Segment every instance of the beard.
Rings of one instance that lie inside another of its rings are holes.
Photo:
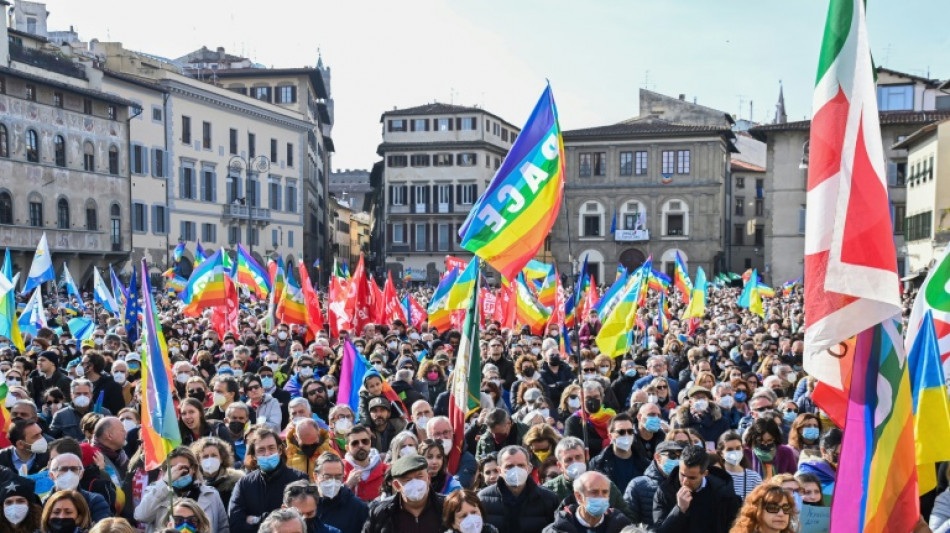
[[[355,460],[359,461],[363,461],[367,459],[369,454],[369,449],[361,448],[355,452],[351,454]]]

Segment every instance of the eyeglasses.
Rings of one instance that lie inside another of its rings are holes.
[[[248,391],[252,391],[256,390],[261,389],[261,386],[259,385],[250,385],[246,387]]]
[[[620,436],[631,436],[635,433],[633,429],[618,429],[614,431],[614,433]]]
[[[318,487],[311,485],[306,485],[304,486],[294,486],[288,487],[287,491],[289,496],[294,497],[298,496],[302,494],[318,494]]]
[[[188,390],[187,393],[189,395],[202,395],[206,392],[202,389],[194,389],[192,390]]]
[[[198,520],[196,516],[182,517],[184,516],[173,516],[173,520],[176,527],[179,527],[185,524],[192,526],[193,528],[197,528],[198,524]]]
[[[670,386],[666,385],[660,385],[655,387],[658,390],[668,390]]]
[[[83,469],[81,466],[62,466],[53,470],[58,474],[69,472],[76,473],[81,473]]]
[[[784,504],[780,505],[776,503],[766,503],[763,507],[766,512],[773,514],[778,514],[780,511],[786,515],[790,514],[792,507],[788,504]]]

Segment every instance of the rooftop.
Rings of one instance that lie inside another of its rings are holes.
[[[740,160],[736,159],[732,159],[730,163],[732,171],[757,172],[766,172],[766,168],[750,163]]]
[[[329,96],[320,69],[305,67],[300,68],[248,68],[226,69],[214,69],[214,75],[219,79],[228,79],[254,77],[264,77],[297,76],[304,75],[309,77],[316,93],[318,98],[326,100]]]
[[[948,120],[943,120],[930,123],[908,135],[905,139],[893,145],[891,149],[908,149],[929,134],[937,130],[938,127]]]
[[[923,112],[905,111],[885,111],[879,113],[880,124],[884,126],[893,125],[902,125],[927,124],[931,122],[944,120],[950,118],[950,111],[927,111]],[[770,124],[753,127],[749,130],[755,137],[763,139],[767,133],[781,131],[808,131],[810,127],[810,120],[778,124]]]
[[[564,140],[576,140],[582,138],[615,137],[644,137],[660,135],[671,135],[676,136],[702,134],[734,135],[730,128],[726,127],[699,125],[677,124],[653,116],[624,121],[611,125],[563,131]]]

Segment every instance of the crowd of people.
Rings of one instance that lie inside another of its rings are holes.
[[[400,323],[371,325],[348,335],[372,368],[361,382],[358,406],[337,400],[343,352],[340,340],[287,323],[265,328],[266,306],[248,301],[242,306],[239,333],[219,335],[210,325],[210,310],[198,318],[185,317],[173,296],[158,298],[159,315],[168,347],[181,442],[156,469],[146,470],[140,431],[142,354],[117,316],[87,312],[97,325],[91,339],[79,341],[53,324],[29,337],[21,354],[9,339],[0,338],[0,368],[6,387],[10,446],[0,451],[0,533],[155,532],[227,533],[540,532],[679,532],[788,533],[797,531],[803,508],[830,506],[843,435],[810,399],[815,380],[803,373],[803,305],[799,291],[769,299],[763,319],[736,305],[741,288],[713,288],[708,296],[706,317],[690,325],[676,318],[684,307],[673,293],[668,331],[658,332],[655,324],[637,336],[627,354],[615,359],[599,353],[595,339],[602,326],[595,311],[583,318],[567,343],[558,342],[562,330],[554,323],[542,333],[485,323],[480,331],[481,405],[460,429],[449,421],[449,383],[462,334]],[[940,496],[930,524],[937,532],[950,529],[946,492]],[[640,311],[648,325],[657,311],[651,292],[650,305]],[[462,451],[452,445],[456,432],[464,433]],[[424,302],[431,290],[415,294]]]

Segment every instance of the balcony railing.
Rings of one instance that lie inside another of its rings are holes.
[[[227,204],[223,206],[223,218],[234,218],[243,220],[247,220],[250,212],[250,218],[254,221],[271,221],[271,215],[270,210],[265,208],[251,207],[244,205]]]

